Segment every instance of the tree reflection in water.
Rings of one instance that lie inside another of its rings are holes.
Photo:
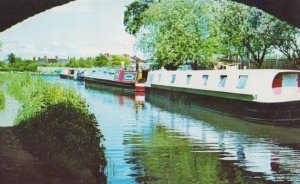
[[[147,136],[132,132],[124,141],[124,143],[128,149],[128,153],[126,157],[127,163],[133,164],[131,176],[135,177],[137,183],[217,183],[223,184],[224,183],[266,183],[261,179],[256,179],[245,176],[242,170],[238,167],[234,166],[232,162],[220,160],[219,155],[220,154],[204,151],[209,149],[203,144],[197,144],[175,132],[170,131],[165,126],[160,125]],[[236,153],[241,155],[243,153]]]

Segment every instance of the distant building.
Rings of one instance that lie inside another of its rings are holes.
[[[129,59],[131,63],[130,67],[131,69],[135,69],[137,64],[139,65],[139,69],[143,70],[147,70],[151,68],[152,64],[152,61],[150,59],[146,60],[144,60],[140,58],[135,55],[133,56],[128,55],[130,54],[125,53],[121,55],[116,55],[114,56],[118,56],[125,57]],[[114,55],[114,54],[106,53],[102,54],[107,57],[107,58],[111,60]]]
[[[38,63],[43,63],[54,64],[56,63],[61,64],[65,64],[69,62],[69,56],[68,59],[61,59],[57,56],[54,58],[49,58],[46,56],[43,57],[45,58],[38,57]],[[35,57],[32,58],[35,60]]]

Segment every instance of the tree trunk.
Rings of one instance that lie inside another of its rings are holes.
[[[258,69],[261,69],[263,61],[265,60],[262,59],[256,59],[255,62],[257,63],[255,63]]]

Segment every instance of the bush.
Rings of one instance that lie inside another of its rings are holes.
[[[104,154],[104,148],[101,144],[103,136],[97,126],[97,122],[93,114],[89,113],[86,102],[73,90],[64,89],[58,85],[47,83],[41,79],[37,79],[28,74],[9,74],[8,89],[9,93],[22,102],[22,107],[18,114],[16,132],[23,144],[25,149],[28,149],[28,152],[40,158],[49,170],[48,173],[55,173],[63,178],[71,178],[76,183],[85,183],[106,182],[106,178],[104,172],[106,165],[106,160]],[[97,176],[98,181],[94,179],[89,176]]]
[[[3,110],[5,106],[5,97],[4,93],[1,88],[1,87],[4,82],[4,75],[0,73],[0,110]]]
[[[81,111],[80,108],[75,107],[72,103],[64,102],[58,104],[47,106],[44,111],[29,119],[22,120],[17,128],[19,134],[29,152],[37,156],[43,160],[50,172],[51,171],[58,171],[61,178],[73,178],[74,181],[81,181],[78,183],[106,183],[104,172],[106,161],[103,150],[101,149],[99,140],[103,138],[103,136],[97,128],[97,121],[93,114]],[[98,176],[98,181],[90,176]]]

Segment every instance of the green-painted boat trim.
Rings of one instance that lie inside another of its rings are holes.
[[[230,99],[234,99],[248,101],[252,101],[255,99],[253,95],[247,94],[241,94],[233,93],[218,91],[206,90],[198,89],[186,88],[180,87],[166,86],[154,84],[153,85],[152,83],[151,88],[155,88],[165,90],[174,91],[178,92],[195,94],[211,96],[218,97],[226,98]]]

